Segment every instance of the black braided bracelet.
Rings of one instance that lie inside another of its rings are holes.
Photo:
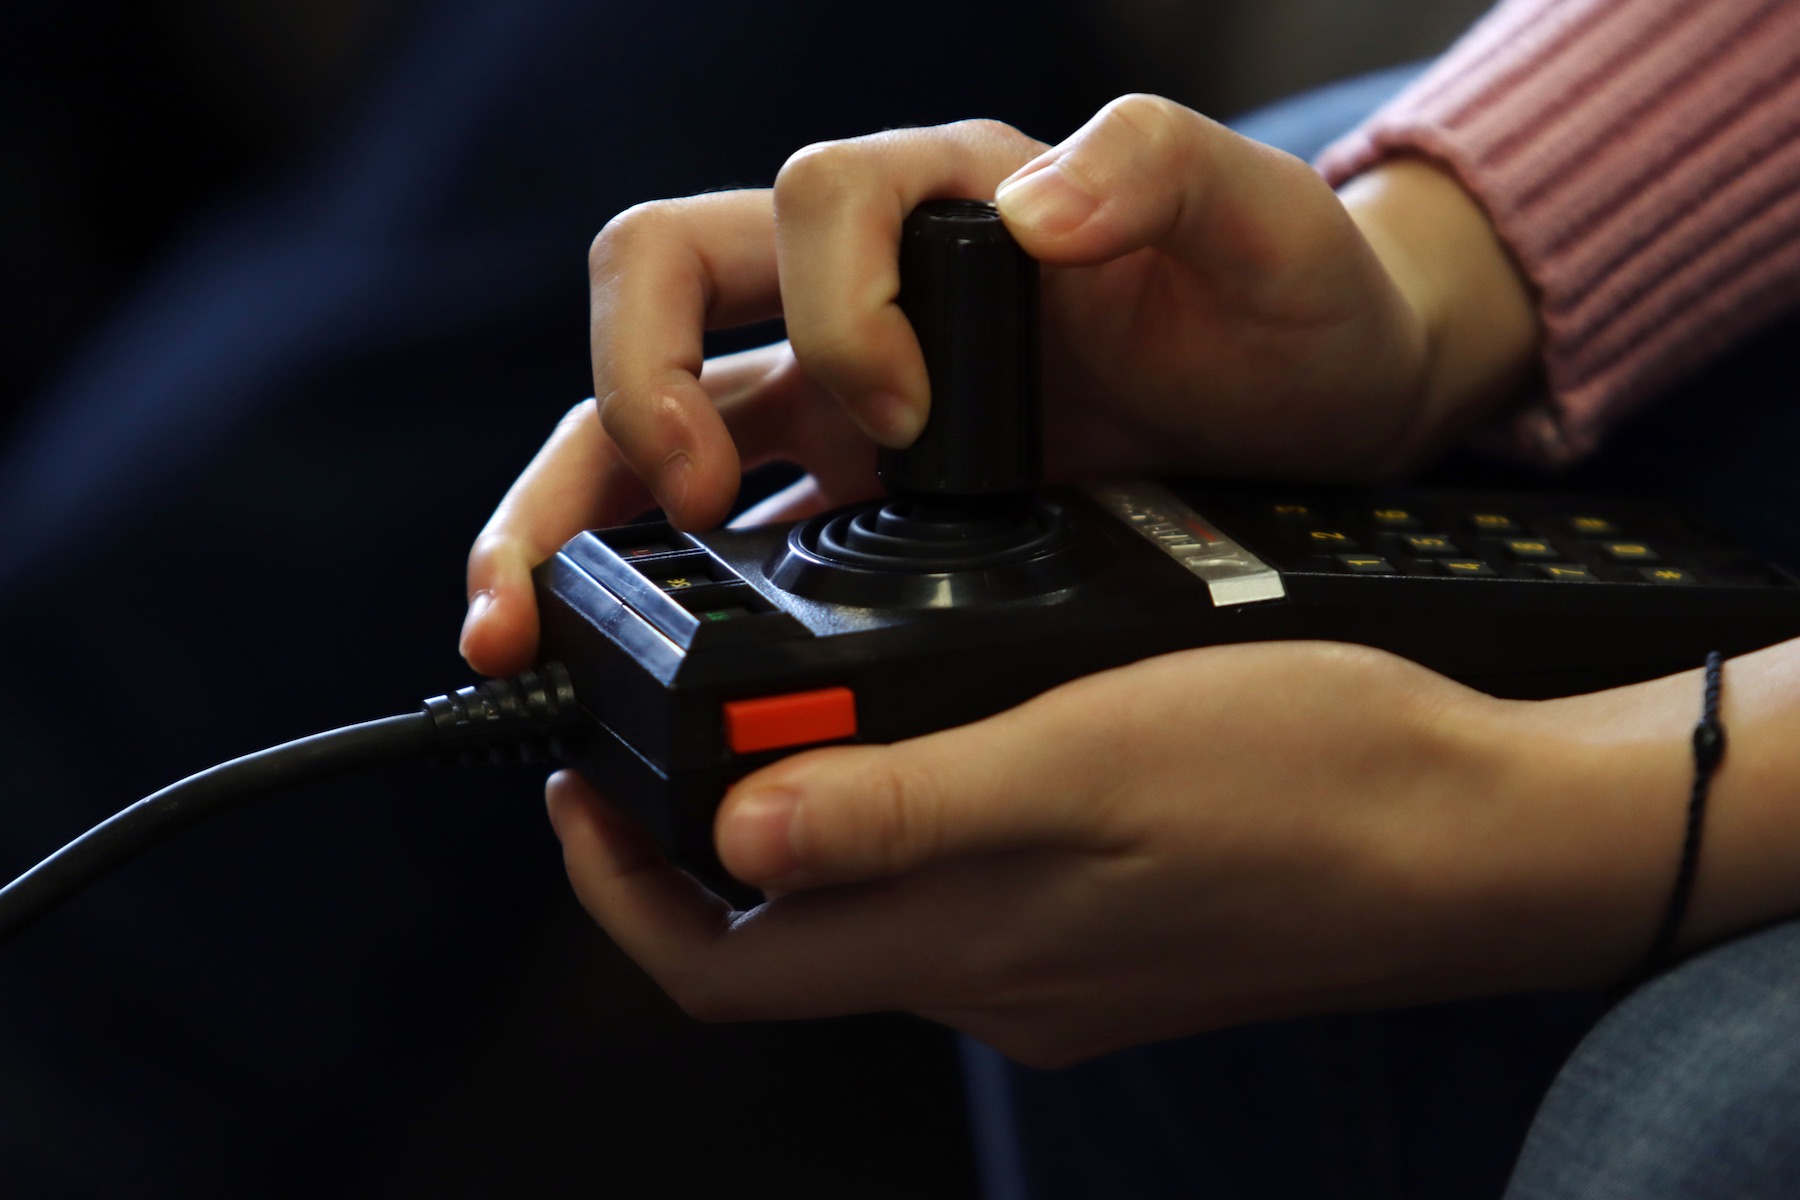
[[[1707,654],[1702,715],[1692,735],[1695,770],[1680,861],[1667,908],[1650,949],[1643,960],[1637,978],[1646,978],[1669,966],[1674,957],[1674,946],[1687,912],[1697,870],[1706,806],[1712,778],[1726,750],[1726,735],[1718,714],[1723,656],[1717,651]]]

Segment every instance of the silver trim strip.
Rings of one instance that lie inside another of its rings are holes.
[[[1285,588],[1279,572],[1264,563],[1163,487],[1147,482],[1137,482],[1091,485],[1085,488],[1096,502],[1206,583],[1216,608],[1285,598]]]

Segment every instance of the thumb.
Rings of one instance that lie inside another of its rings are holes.
[[[995,203],[1024,250],[1042,261],[1063,266],[1093,266],[1151,246],[1220,282],[1239,276],[1250,282],[1274,268],[1302,261],[1349,220],[1324,180],[1302,160],[1240,135],[1194,111],[1160,97],[1138,94],[1113,100],[1068,139],[1033,159],[998,186]]]
[[[725,798],[715,823],[715,839],[723,865],[745,882],[782,891],[899,876],[948,859],[1081,839],[1079,815],[1096,807],[1082,801],[1096,792],[1098,770],[1086,764],[1108,757],[1082,753],[1081,739],[1046,728],[1046,714],[1029,705],[980,722],[889,746],[846,746],[795,756],[746,778]]]

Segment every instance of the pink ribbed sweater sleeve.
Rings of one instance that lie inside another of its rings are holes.
[[[1408,89],[1323,155],[1318,166],[1335,185],[1392,154],[1419,154],[1445,163],[1484,206],[1539,295],[1549,399],[1520,415],[1513,429],[1521,449],[1552,462],[1572,460],[1592,448],[1609,421],[1800,304],[1800,0],[1504,0]]]

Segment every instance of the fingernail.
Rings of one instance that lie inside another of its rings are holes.
[[[459,652],[466,660],[469,655],[469,644],[475,629],[482,621],[493,604],[492,592],[484,589],[475,593],[470,599],[468,608],[459,638]]]
[[[1082,224],[1098,208],[1098,200],[1075,182],[1057,161],[1026,175],[1003,183],[996,193],[995,203],[1008,223],[1052,235],[1064,233]]]
[[[678,451],[669,456],[658,470],[656,492],[665,510],[671,512],[682,508],[689,488],[689,479],[692,465],[687,453]]]
[[[892,448],[903,448],[915,440],[924,424],[924,414],[897,394],[884,392],[868,396],[858,407],[864,429],[879,443]]]
[[[771,788],[738,798],[722,833],[721,854],[734,869],[756,882],[774,882],[787,878],[799,868],[799,862],[792,846],[791,831],[794,814],[798,806],[798,797],[787,789]]]

